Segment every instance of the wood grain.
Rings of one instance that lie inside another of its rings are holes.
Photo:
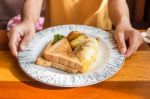
[[[27,81],[31,80],[28,76],[24,74],[24,73],[20,68],[18,64],[17,59],[16,59],[11,55],[10,51],[0,51],[0,81]]]
[[[124,65],[120,71],[114,76],[111,78],[107,80],[109,81],[150,81],[150,75],[149,77],[150,73],[150,51],[137,51],[134,55],[127,59],[126,60]]]
[[[0,82],[0,98],[3,99],[149,99],[150,95],[150,83],[141,82],[137,83],[116,82],[110,83],[102,83],[95,85],[85,87],[75,88],[61,88],[50,86],[45,85],[38,82],[15,82],[11,81],[7,82],[6,81],[4,82]]]

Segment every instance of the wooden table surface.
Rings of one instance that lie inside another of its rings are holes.
[[[7,45],[8,41],[6,34],[6,31],[1,31],[0,29],[0,99],[28,99],[32,98],[39,99],[96,99],[100,98],[105,99],[149,99],[150,97],[150,48],[147,44],[143,44],[139,49],[133,56],[128,59],[126,59],[125,63],[121,70],[115,75],[109,79],[101,83],[99,83],[95,85],[85,87],[75,88],[62,88],[51,86],[46,85],[38,82],[29,77],[20,69],[16,59],[12,56],[9,50]]]

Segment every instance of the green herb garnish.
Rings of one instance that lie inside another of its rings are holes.
[[[59,34],[55,34],[54,37],[53,44],[54,44],[63,38],[64,36]]]

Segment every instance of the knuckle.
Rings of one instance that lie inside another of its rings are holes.
[[[137,37],[138,35],[139,34],[135,31],[132,33],[134,37]]]
[[[139,31],[138,31],[134,29],[132,29],[131,31],[130,29],[131,36],[136,37],[140,35]]]
[[[134,34],[139,37],[141,36],[139,31],[137,30],[136,31],[135,29]]]
[[[141,35],[139,33],[135,32],[134,34],[133,32],[133,38],[135,41],[139,41],[137,40],[141,39]]]

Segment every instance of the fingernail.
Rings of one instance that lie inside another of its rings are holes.
[[[121,53],[125,54],[124,53],[126,52],[125,48],[121,48]]]
[[[20,47],[22,51],[23,50],[25,49],[25,45],[21,45]]]

